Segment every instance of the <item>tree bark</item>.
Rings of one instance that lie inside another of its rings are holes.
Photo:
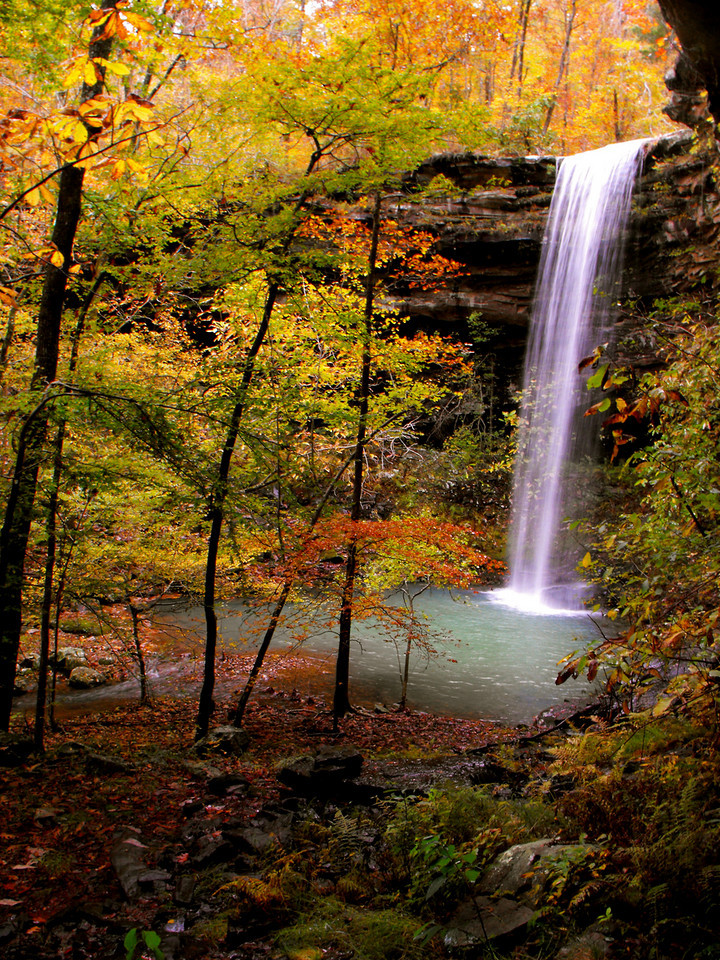
[[[542,133],[543,137],[547,134],[557,101],[563,78],[568,71],[569,67],[570,48],[572,32],[576,13],[576,8],[577,0],[570,0],[568,7],[566,7],[565,20],[565,34],[555,87],[546,115]]]
[[[370,378],[372,362],[370,339],[373,310],[377,252],[380,226],[381,194],[376,191],[373,213],[373,224],[366,282],[366,293],[364,315],[364,328],[358,426],[355,450],[351,519],[355,524],[360,518],[363,481],[364,453],[366,440],[370,390]],[[351,710],[349,695],[349,672],[353,601],[357,571],[357,537],[352,534],[348,548],[339,622],[339,632],[333,706],[334,727],[337,728],[338,720]]]
[[[209,508],[210,528],[206,561],[203,602],[206,625],[206,637],[203,682],[199,699],[195,733],[196,742],[207,735],[214,706],[213,699],[215,680],[215,662],[217,643],[216,585],[218,554],[224,516],[231,462],[245,409],[250,386],[254,375],[256,360],[268,333],[271,318],[280,289],[279,282],[272,280],[269,286],[262,318],[254,339],[247,353],[242,378],[228,428]],[[299,224],[297,218],[308,197],[303,191],[294,206],[295,220],[290,227],[282,247],[282,252],[287,254]],[[323,153],[318,145],[309,161],[305,176],[310,176]]]
[[[9,725],[22,623],[22,591],[25,561],[39,471],[43,458],[48,423],[47,406],[43,406],[43,412],[32,420],[18,449],[10,494],[0,535],[0,729],[7,730]],[[60,172],[57,207],[51,240],[63,257],[62,267],[47,263],[37,319],[35,360],[32,388],[39,391],[54,381],[57,371],[61,325],[74,242],[81,213],[84,169],[69,163]],[[108,58],[113,39],[104,36],[104,25],[95,29],[89,48],[89,57]],[[104,84],[102,79],[92,86],[83,85],[82,101],[100,93]],[[118,0],[103,0],[103,9],[114,8]]]

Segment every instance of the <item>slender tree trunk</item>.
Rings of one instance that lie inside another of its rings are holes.
[[[25,559],[40,466],[43,459],[48,417],[45,411],[36,417],[26,435],[25,442],[17,453],[11,491],[0,536],[0,729],[8,729],[22,622],[22,592]],[[73,243],[80,215],[84,170],[66,166],[61,173],[56,219],[52,239],[65,258],[62,269],[48,263],[38,317],[35,368],[33,380],[35,388],[44,387],[55,379],[58,360],[60,327]]]
[[[232,716],[232,722],[237,728],[241,726],[247,704],[252,694],[264,660],[273,638],[292,587],[295,582],[295,577],[288,577],[284,582],[274,608],[267,628],[244,688]],[[312,532],[319,520],[330,496],[346,469],[355,459],[354,450],[350,457],[343,463],[326,489],[311,519],[308,532]]]
[[[6,331],[0,346],[0,382],[4,378],[9,350],[13,339],[14,333],[15,317],[17,313],[17,307],[11,307],[8,315],[8,319],[6,327]]]
[[[280,287],[278,281],[272,281],[269,287],[261,321],[246,358],[242,378],[228,428],[209,508],[210,525],[204,583],[203,604],[206,626],[206,637],[203,678],[196,721],[195,740],[200,740],[207,735],[213,710],[213,697],[215,681],[215,663],[217,644],[216,584],[219,547],[225,511],[231,462],[237,440],[258,355],[266,338]],[[322,154],[318,148],[311,157],[305,175],[310,175]],[[291,227],[283,245],[283,253],[288,251],[298,224]],[[306,195],[302,193],[295,206],[296,218],[305,203]]]
[[[62,420],[58,427],[54,448],[53,473],[46,522],[46,535],[47,539],[43,598],[42,602],[40,636],[40,658],[35,720],[34,741],[36,750],[42,752],[44,748],[44,733],[47,693],[47,675],[49,658],[51,619],[53,600],[53,583],[57,544],[57,515],[60,485],[63,466],[63,452],[66,429],[66,421]],[[69,370],[70,380],[76,370],[79,352],[79,347],[88,311],[106,275],[101,273],[93,284],[81,307],[73,336]]]
[[[25,560],[39,471],[43,456],[48,423],[47,412],[35,417],[26,435],[23,450],[18,450],[11,489],[0,537],[0,729],[8,730],[22,624],[22,592]],[[56,378],[59,355],[60,333],[73,247],[81,212],[84,168],[68,164],[60,172],[57,207],[51,241],[64,258],[62,268],[48,262],[37,318],[35,364],[32,384],[35,390],[43,389]],[[88,53],[89,57],[108,59],[113,38],[104,36],[104,25],[94,31]],[[82,101],[100,93],[105,83],[102,79],[92,86],[83,85]],[[117,0],[103,0],[102,7],[108,9],[116,6]]]
[[[145,659],[140,638],[139,627],[139,619],[140,609],[129,600],[128,605],[131,616],[133,641],[134,647],[134,656],[138,663],[140,684],[140,703],[144,706],[150,704],[150,697]]]
[[[568,71],[569,63],[571,39],[576,9],[577,0],[570,0],[565,15],[565,34],[555,87],[546,115],[542,133],[543,137],[547,134],[557,102],[558,97],[563,78]]]
[[[519,32],[517,44],[517,97],[519,101],[522,96],[525,69],[524,60],[530,9],[532,0],[521,0],[520,7],[519,28]]]
[[[57,515],[64,435],[64,424],[58,431],[55,448],[53,475],[45,527],[47,540],[45,569],[40,632],[40,657],[34,733],[34,748],[39,752],[44,751],[44,737],[47,689],[47,677],[49,657],[51,621],[53,601],[53,583],[56,553],[56,539]]]
[[[366,286],[361,382],[360,386],[358,427],[354,457],[354,468],[351,519],[354,524],[360,519],[363,481],[364,451],[366,440],[370,390],[370,379],[372,360],[370,344],[370,337],[373,312],[376,265],[380,225],[381,195],[376,191],[373,213],[373,225]],[[339,719],[351,709],[349,697],[349,674],[352,609],[357,570],[357,537],[352,534],[348,547],[339,623],[339,633],[333,705],[333,717],[335,730]]]

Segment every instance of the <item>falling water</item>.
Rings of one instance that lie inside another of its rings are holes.
[[[644,142],[640,140],[610,146],[564,159],[560,166],[545,233],[525,366],[523,405],[515,476],[509,559],[511,577],[504,599],[520,607],[535,609],[577,607],[583,594],[574,571],[580,556],[562,540],[562,521],[572,514],[589,483],[579,467],[590,451],[589,441],[582,433],[582,412],[590,403],[583,378],[578,372],[578,362],[606,338],[610,312],[621,268],[624,230],[628,217],[633,186],[642,165]]]

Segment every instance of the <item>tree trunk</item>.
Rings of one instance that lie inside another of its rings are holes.
[[[563,78],[568,71],[569,67],[570,48],[572,32],[576,13],[576,6],[577,0],[571,0],[567,8],[566,6],[565,21],[565,34],[555,87],[547,112],[542,133],[543,137],[547,134],[557,101]]]
[[[56,438],[53,475],[46,521],[46,534],[47,538],[46,557],[40,631],[40,657],[36,703],[34,738],[35,749],[41,753],[44,749],[44,735],[47,692],[47,677],[50,643],[51,618],[53,602],[53,584],[56,553],[56,540],[57,514],[62,461],[64,434],[64,425],[61,425]]]
[[[516,73],[517,79],[517,99],[521,99],[525,73],[524,60],[530,9],[532,0],[520,0],[520,4],[518,20],[518,35],[514,52],[511,73],[511,80]]]
[[[14,332],[15,319],[17,312],[17,307],[12,306],[9,311],[5,334],[0,347],[0,382],[4,378],[9,350],[13,340]]]
[[[44,731],[47,695],[47,676],[50,642],[51,614],[53,602],[53,582],[56,556],[57,540],[56,533],[60,483],[63,469],[63,452],[67,421],[63,420],[58,427],[54,448],[53,473],[46,522],[46,531],[47,539],[43,598],[42,602],[40,636],[40,658],[35,720],[34,740],[36,750],[42,752],[44,748]],[[93,284],[81,307],[72,340],[72,347],[69,365],[69,374],[71,379],[77,366],[80,342],[84,328],[87,313],[106,275],[101,273]]]
[[[284,582],[259,649],[242,693],[232,716],[232,722],[237,728],[241,726],[247,704],[251,696],[264,660],[277,628],[279,621],[293,585],[295,579],[289,577]],[[319,521],[328,499],[347,468],[354,460],[355,456],[354,451],[349,458],[343,463],[326,489],[309,524],[308,532],[312,532]]]
[[[12,484],[0,537],[0,729],[7,730],[9,725],[22,623],[22,592],[25,560],[39,471],[43,458],[48,416],[44,406],[42,413],[35,416],[17,453]],[[63,257],[62,267],[47,263],[37,320],[35,361],[32,385],[35,390],[43,389],[55,379],[58,365],[60,333],[73,247],[81,212],[84,168],[69,164],[61,169],[52,242]],[[112,38],[105,38],[102,25],[94,31],[89,50],[89,57],[107,59],[112,45]],[[93,86],[83,85],[82,101],[99,94],[104,84],[101,80]],[[103,0],[102,8],[108,9],[115,6],[118,0]]]
[[[140,685],[140,704],[144,706],[149,705],[151,700],[149,690],[147,673],[145,660],[139,633],[139,619],[140,609],[129,600],[128,605],[131,614],[132,630],[134,649],[134,656],[138,664]]]
[[[355,524],[360,519],[365,445],[366,441],[372,359],[370,345],[370,338],[373,309],[377,252],[380,226],[381,197],[378,190],[375,195],[371,244],[368,262],[364,316],[364,333],[358,426],[354,456],[354,468],[351,519]],[[353,600],[357,570],[357,537],[352,535],[348,547],[339,623],[339,632],[333,706],[334,726],[337,730],[338,720],[351,709],[349,697],[349,671]]]
[[[214,707],[213,696],[215,681],[215,662],[217,643],[216,584],[218,553],[224,517],[231,463],[258,355],[267,335],[271,318],[280,288],[278,282],[272,281],[269,287],[261,321],[245,361],[243,376],[232,413],[210,503],[209,516],[211,522],[205,572],[203,603],[206,625],[206,636],[203,681],[199,700],[195,734],[196,742],[207,735]],[[323,152],[319,149],[312,153],[305,176],[311,174]],[[297,227],[297,219],[290,229],[283,245],[283,253],[288,251]],[[296,219],[306,200],[306,195],[302,193],[295,206]]]

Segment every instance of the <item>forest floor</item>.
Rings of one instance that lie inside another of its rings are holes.
[[[526,911],[518,940],[489,948],[491,957],[578,960],[599,955],[625,960],[720,960],[720,866],[720,767],[713,716],[645,715],[608,724],[595,716],[553,732],[552,717],[529,729],[370,705],[344,717],[335,733],[328,705],[315,688],[319,663],[302,657],[271,656],[245,716],[248,748],[239,755],[193,749],[196,698],[159,696],[147,707],[134,700],[86,714],[64,712],[47,736],[46,751],[0,770],[0,953],[4,960],[163,960],[435,960],[466,955],[446,948],[441,935],[423,942],[424,923],[442,932],[462,899],[466,875],[487,870],[500,852],[530,844],[547,844],[559,856],[529,910],[523,872],[513,908]],[[326,748],[363,755],[362,774],[323,795],[304,793],[280,776],[297,757],[316,757]],[[221,680],[230,685],[247,672],[249,657],[231,656],[218,664]],[[235,698],[218,698],[214,723],[224,723]],[[28,717],[19,711],[12,722],[15,733],[29,733]],[[427,890],[442,890],[429,903]]]
[[[148,707],[129,702],[99,713],[61,714],[57,729],[48,732],[45,755],[11,769],[0,769],[0,850],[0,943],[12,958],[125,956],[121,944],[129,928],[152,929],[167,897],[150,894],[127,901],[111,863],[111,851],[120,831],[131,828],[147,847],[147,870],[186,863],[189,856],[181,834],[188,817],[204,811],[209,822],[221,817],[249,823],[259,811],[288,792],[277,780],[276,765],[282,759],[315,751],[324,744],[349,744],[368,757],[428,759],[481,747],[502,734],[497,724],[417,713],[361,709],[345,718],[335,734],[328,706],[312,694],[299,695],[297,690],[311,688],[316,662],[284,657],[270,660],[256,696],[248,708],[244,725],[251,746],[242,757],[198,758],[192,749],[196,704],[194,699],[157,698]],[[237,777],[244,790],[218,797],[208,795],[208,782],[214,776]],[[233,703],[229,700],[217,704],[216,717],[220,723]],[[224,665],[231,675],[242,670],[242,657]],[[16,715],[14,728],[20,732],[28,720]]]

